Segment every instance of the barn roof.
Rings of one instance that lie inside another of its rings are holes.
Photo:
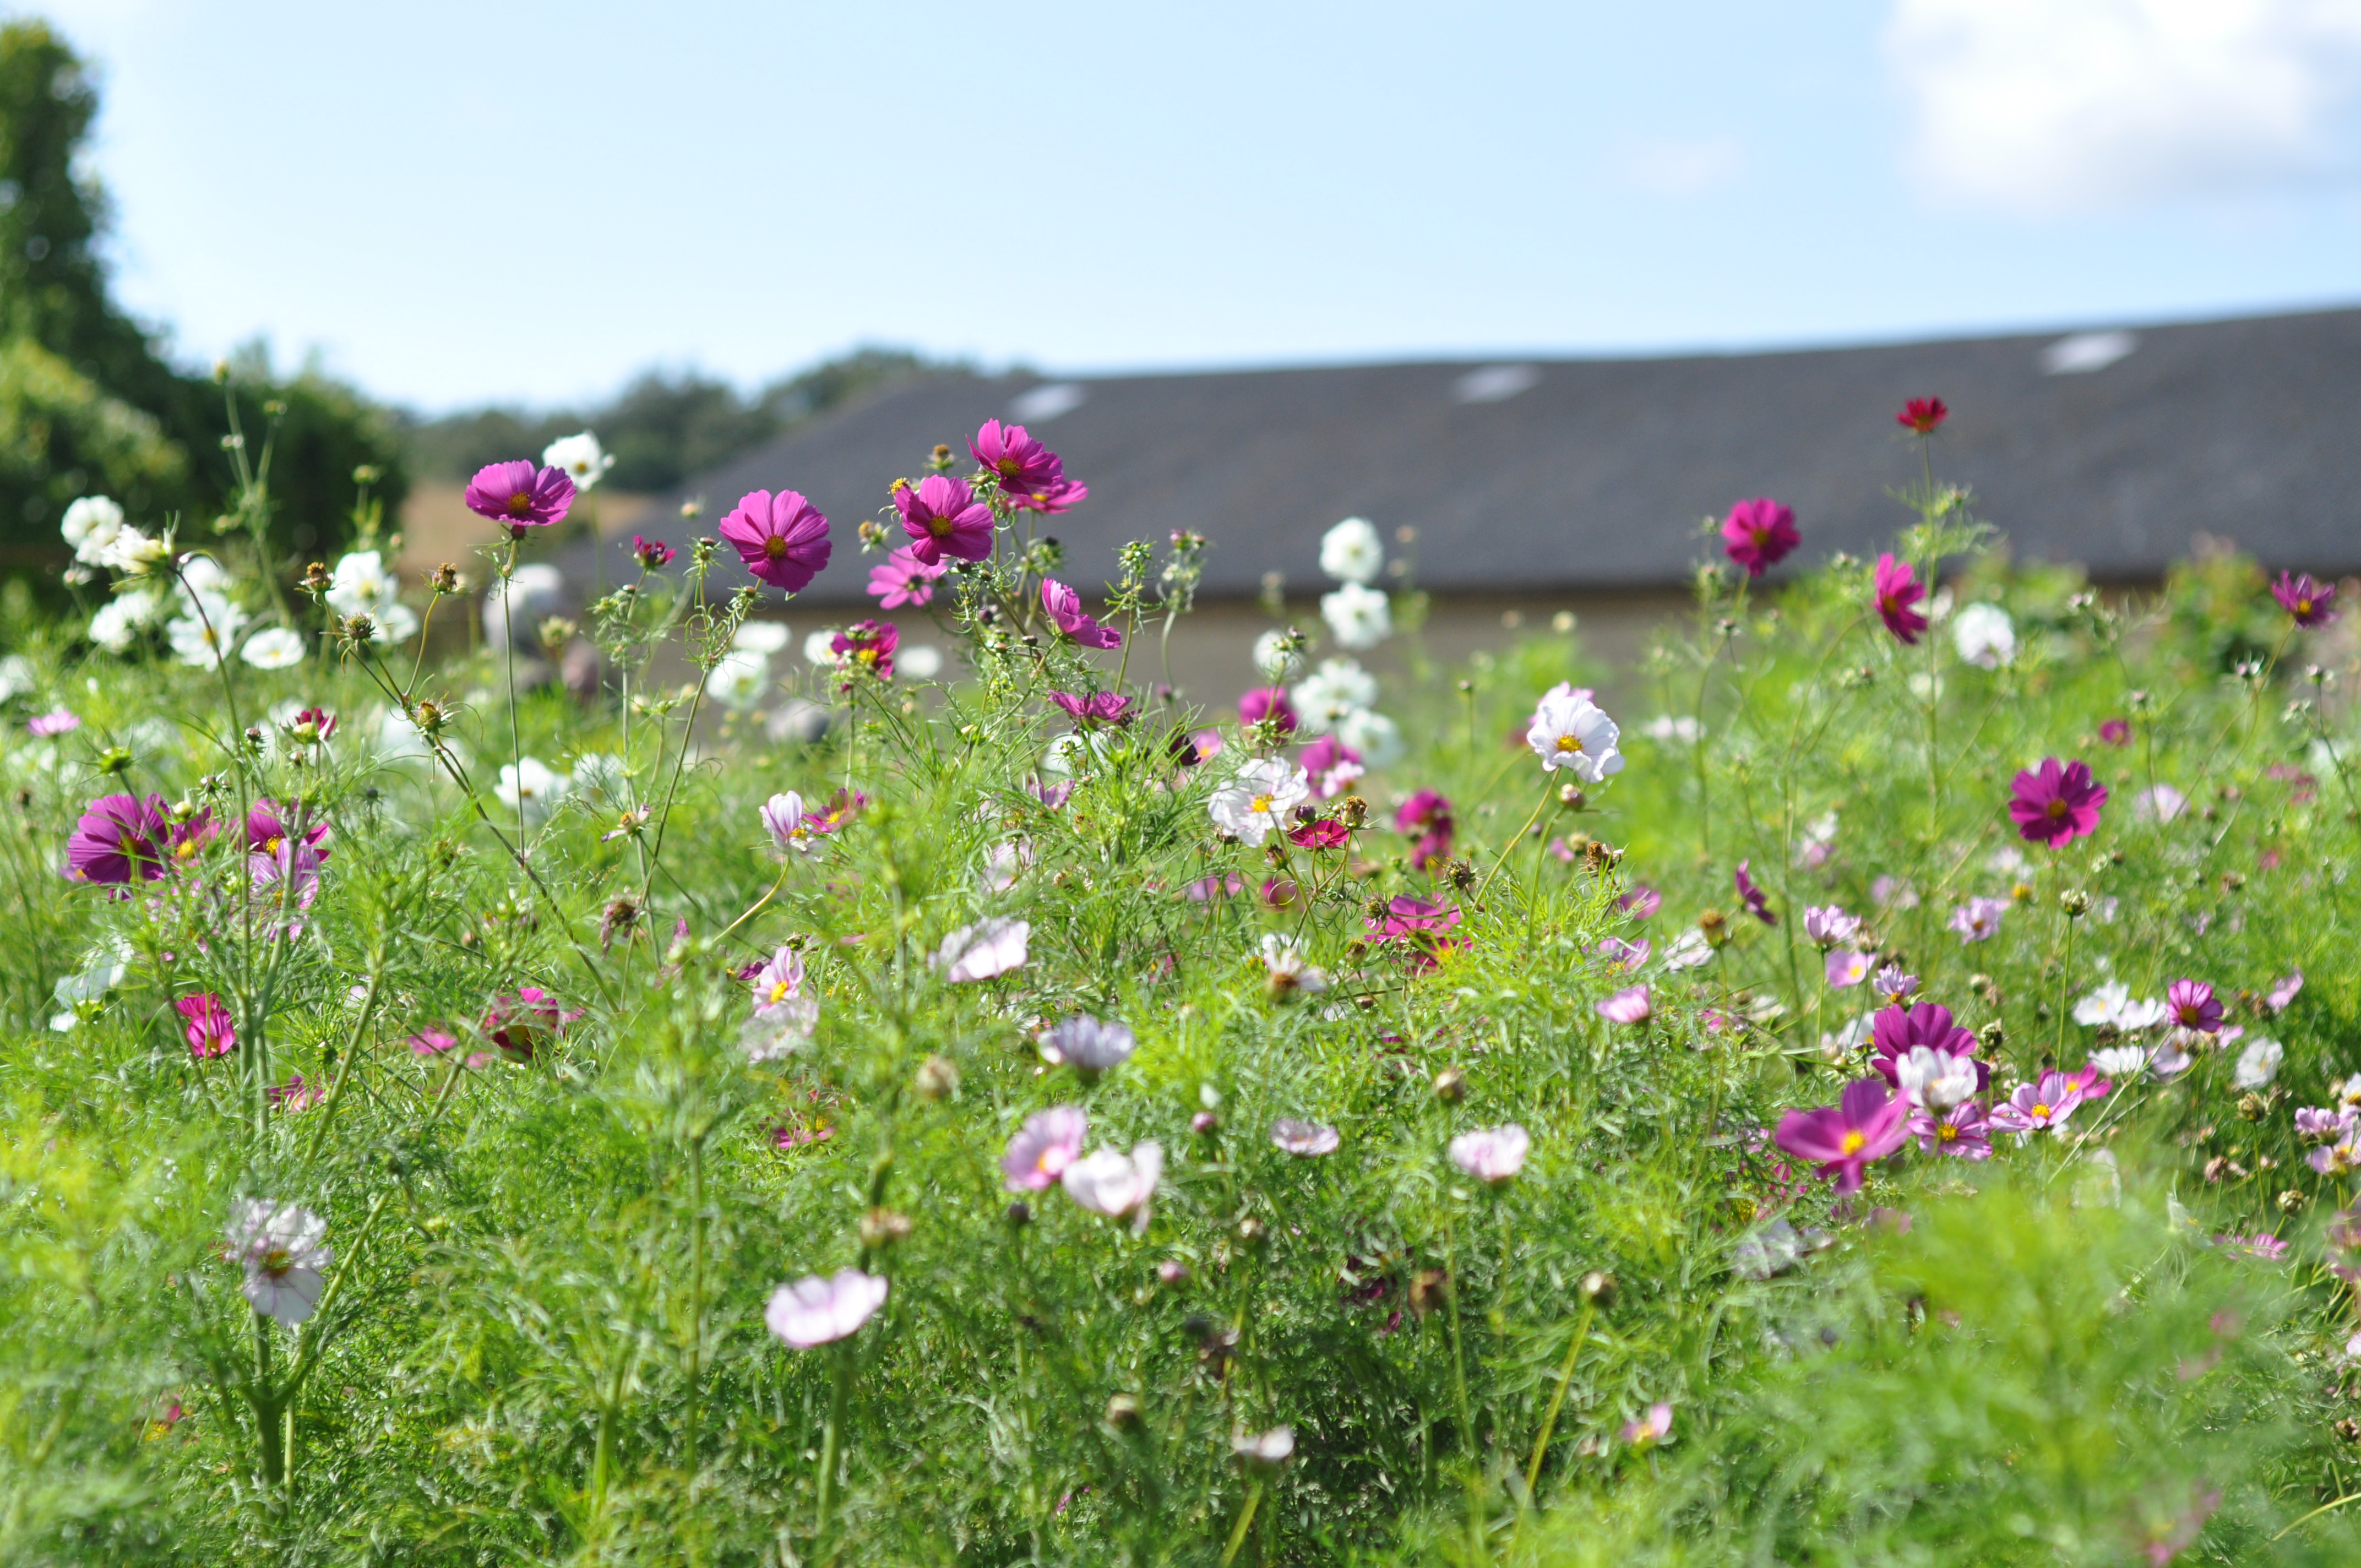
[[[749,488],[801,489],[836,522],[836,560],[804,597],[807,603],[862,603],[867,566],[851,528],[884,504],[893,477],[917,475],[937,441],[959,449],[987,417],[1027,422],[1092,489],[1086,503],[1042,525],[1066,543],[1071,579],[1091,586],[1114,576],[1118,545],[1191,528],[1212,538],[1204,591],[1211,597],[1249,597],[1270,571],[1312,587],[1322,532],[1347,514],[1417,530],[1418,581],[1433,591],[1467,594],[1659,587],[1679,581],[1701,549],[1695,524],[1744,497],[1770,494],[1796,508],[1808,561],[1833,550],[1875,553],[1905,516],[1887,491],[1917,477],[1917,457],[1892,417],[1906,397],[1941,395],[1953,411],[1936,445],[1938,476],[1969,485],[2022,557],[2080,561],[2103,581],[2154,578],[2202,532],[2232,538],[2268,564],[2336,572],[2361,567],[2361,440],[2352,410],[2361,387],[2361,309],[2140,328],[1798,351],[1645,358],[1414,363],[1074,378],[942,376],[895,385],[699,477],[681,493],[707,498],[703,531]]]

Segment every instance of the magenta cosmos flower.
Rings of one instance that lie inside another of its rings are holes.
[[[202,992],[176,999],[174,1008],[186,1020],[185,1036],[193,1058],[201,1060],[225,1055],[236,1046],[236,1036],[231,1016],[216,993]]]
[[[1450,857],[1455,828],[1451,803],[1435,790],[1422,788],[1402,803],[1395,815],[1395,828],[1400,832],[1415,838],[1409,859],[1412,869],[1422,870]]]
[[[564,1025],[580,1014],[561,1010],[554,994],[541,988],[527,986],[510,993],[496,994],[478,1027],[484,1036],[511,1060],[527,1061],[562,1033]]]
[[[1792,509],[1769,498],[1755,498],[1736,503],[1722,527],[1726,553],[1731,560],[1746,569],[1750,576],[1758,576],[1794,550],[1801,542]]]
[[[1650,1018],[1652,1013],[1650,988],[1644,982],[1616,992],[1597,1003],[1596,1010],[1600,1016],[1613,1023],[1628,1025],[1644,1023]]]
[[[2088,765],[2080,760],[2061,764],[2058,759],[2047,758],[2035,769],[2020,772],[2014,780],[2009,812],[2024,839],[2058,849],[2078,837],[2094,834],[2109,791],[2095,781]]]
[[[849,675],[864,671],[884,681],[894,677],[894,654],[898,645],[898,629],[893,623],[864,620],[830,638],[830,650]]]
[[[1617,907],[1636,921],[1645,921],[1661,908],[1662,895],[1648,884],[1639,883],[1616,900]]]
[[[1238,700],[1237,708],[1240,724],[1249,729],[1268,721],[1282,734],[1290,734],[1297,729],[1299,720],[1282,688],[1273,686],[1266,688],[1253,688],[1242,694]]]
[[[1015,1192],[1045,1190],[1058,1182],[1067,1166],[1079,1157],[1088,1133],[1087,1113],[1080,1105],[1057,1105],[1029,1116],[1010,1143],[1001,1163],[1006,1190]]]
[[[2112,718],[2101,723],[2098,732],[2100,739],[2108,745],[2119,747],[2128,744],[2132,731],[2128,722],[2121,718]]]
[[[969,445],[975,459],[996,477],[1001,495],[1014,507],[1047,513],[1062,511],[1087,497],[1088,487],[1066,479],[1060,458],[1018,425],[1003,426],[997,420],[985,422]]]
[[[746,568],[759,580],[789,593],[800,591],[828,565],[831,553],[828,520],[799,492],[756,490],[742,495],[736,508],[718,523],[718,533],[737,549]]]
[[[891,496],[912,543],[908,548],[917,560],[931,565],[947,557],[972,561],[987,558],[993,548],[994,519],[990,507],[977,499],[967,483],[936,474],[913,486],[901,486]]]
[[[2211,1034],[2221,1031],[2224,1009],[2210,983],[2188,979],[2179,979],[2169,983],[2166,997],[2168,1020],[2175,1026]]]
[[[1898,1083],[1896,1063],[1908,1058],[1914,1049],[1922,1048],[1960,1058],[1972,1058],[1978,1046],[1974,1035],[1956,1023],[1949,1010],[1938,1004],[1923,1003],[1911,1007],[1889,1006],[1876,1013],[1872,1024],[1874,1056],[1869,1065],[1889,1083]],[[1980,1076],[1989,1071],[1979,1063]]]
[[[1327,734],[1307,745],[1298,758],[1300,765],[1306,771],[1314,797],[1324,801],[1335,798],[1365,773],[1361,753]]]
[[[89,804],[69,839],[64,876],[71,882],[99,884],[126,884],[134,880],[153,881],[165,875],[165,855],[159,842],[169,835],[163,798],[152,794],[142,799],[125,793],[101,797]]]
[[[1905,645],[1914,645],[1930,622],[1914,608],[1926,598],[1927,588],[1916,579],[1912,566],[1889,554],[1882,554],[1875,569],[1872,585],[1877,610],[1890,632]]]
[[[1741,861],[1734,872],[1734,886],[1737,895],[1749,912],[1767,926],[1777,926],[1778,916],[1769,907],[1766,896],[1750,876],[1750,861]]]
[[[247,826],[248,847],[250,851],[275,856],[287,839],[297,835],[280,817],[281,808],[275,800],[266,796],[258,799],[249,812]],[[330,851],[322,846],[330,833],[329,824],[323,821],[305,826],[300,836],[302,843],[313,850],[321,861],[328,858]]]
[[[2324,624],[2335,618],[2331,607],[2337,590],[2334,585],[2319,583],[2308,574],[2298,576],[2283,572],[2270,588],[2274,598],[2300,627],[2310,628]]]
[[[516,528],[551,525],[564,520],[577,491],[572,478],[560,467],[536,466],[528,460],[521,459],[489,465],[478,471],[465,491],[465,504],[478,514]]]
[[[675,553],[671,546],[659,541],[651,541],[636,533],[632,537],[632,555],[642,568],[652,571],[660,569],[673,558]]]
[[[1864,1167],[1894,1153],[1907,1138],[1907,1102],[1889,1096],[1886,1084],[1871,1077],[1848,1084],[1837,1107],[1786,1112],[1773,1137],[1779,1148],[1800,1158],[1817,1162],[1817,1175],[1834,1179],[1839,1193],[1851,1193],[1862,1185]]]
[[[930,602],[937,584],[950,570],[943,563],[920,560],[910,547],[894,549],[884,563],[872,568],[866,592],[880,598],[880,609],[890,609],[906,607],[920,608]]]
[[[1910,398],[1894,418],[1897,423],[1922,436],[1933,433],[1948,417],[1949,411],[1942,400],[1938,398]]]
[[[1071,587],[1054,579],[1044,578],[1040,592],[1042,604],[1061,634],[1085,648],[1112,649],[1122,645],[1122,633],[1111,627],[1103,627],[1083,610],[1080,595]]]
[[[1049,701],[1073,717],[1086,728],[1103,724],[1122,726],[1133,718],[1131,698],[1113,692],[1098,692],[1085,696],[1053,690],[1047,695]]]

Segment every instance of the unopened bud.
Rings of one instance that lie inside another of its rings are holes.
[[[431,575],[430,585],[436,594],[447,595],[456,593],[460,587],[460,575],[455,564],[446,562],[439,565]]]
[[[2087,892],[2080,889],[2069,889],[2059,895],[2060,907],[2070,919],[2078,919],[2087,915],[2092,905],[2092,897]]]
[[[333,580],[324,563],[315,561],[309,564],[302,584],[305,590],[315,597],[325,594]]]
[[[913,1087],[921,1099],[931,1102],[940,1102],[957,1093],[961,1080],[958,1068],[950,1058],[938,1054],[927,1057],[917,1069]]]
[[[1191,1272],[1187,1265],[1176,1259],[1166,1259],[1158,1266],[1159,1279],[1168,1287],[1176,1288],[1185,1283],[1191,1277]]]
[[[1032,1219],[1032,1212],[1028,1204],[1019,1200],[1010,1202],[1005,1212],[1005,1223],[1013,1229],[1020,1229],[1029,1224]]]
[[[1140,1403],[1135,1396],[1126,1393],[1118,1393],[1109,1398],[1104,1417],[1107,1424],[1119,1430],[1128,1430],[1137,1426],[1141,1420]]]
[[[1584,1300],[1602,1310],[1612,1306],[1617,1293],[1617,1282],[1613,1274],[1594,1270],[1585,1274],[1579,1282],[1578,1291]]]
[[[1348,795],[1340,806],[1338,816],[1348,829],[1357,830],[1365,825],[1367,819],[1368,808],[1367,801],[1356,795]]]
[[[1455,1066],[1444,1069],[1435,1075],[1433,1081],[1433,1090],[1437,1098],[1447,1103],[1456,1104],[1465,1099],[1466,1091],[1466,1078],[1463,1070]]]
[[[907,1216],[881,1207],[873,1209],[863,1215],[860,1224],[860,1239],[864,1247],[873,1251],[885,1249],[908,1237],[912,1231],[912,1223]]]
[[[1586,798],[1582,791],[1572,783],[1561,784],[1558,793],[1559,805],[1565,809],[1578,811],[1585,806]]]
[[[1997,1053],[2005,1042],[2005,1032],[1999,1021],[1995,1020],[1983,1025],[1977,1032],[1977,1038],[1987,1052]]]
[[[1727,917],[1719,909],[1708,908],[1697,917],[1697,927],[1711,946],[1717,948],[1725,944],[1729,938]]]

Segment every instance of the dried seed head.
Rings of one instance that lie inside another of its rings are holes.
[[[1414,1314],[1423,1319],[1447,1301],[1449,1294],[1449,1280],[1445,1273],[1437,1267],[1421,1270],[1413,1278],[1409,1288],[1409,1301]]]

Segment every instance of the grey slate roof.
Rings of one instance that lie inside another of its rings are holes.
[[[1246,598],[1274,570],[1300,591],[1317,586],[1320,534],[1347,514],[1418,530],[1418,581],[1434,591],[1469,594],[1653,587],[1678,582],[1702,549],[1695,523],[1747,496],[1772,495],[1796,508],[1807,562],[1835,549],[1874,554],[1905,516],[1884,491],[1916,477],[1917,456],[1892,417],[1906,397],[1941,395],[1954,411],[1936,446],[1938,476],[1969,485],[2022,557],[2081,561],[2103,581],[2155,578],[2202,532],[2233,539],[2268,564],[2327,572],[2361,568],[2361,444],[2353,410],[2361,389],[2361,309],[2081,334],[1999,337],[1811,351],[1659,358],[1407,364],[1081,378],[945,377],[898,385],[700,477],[683,492],[706,497],[705,532],[748,488],[799,488],[835,521],[836,558],[803,601],[861,604],[868,565],[851,533],[939,440],[959,451],[984,418],[1022,418],[1092,489],[1082,507],[1041,525],[1068,544],[1071,579],[1089,592],[1115,574],[1119,543],[1192,528],[1211,537],[1205,593]]]

